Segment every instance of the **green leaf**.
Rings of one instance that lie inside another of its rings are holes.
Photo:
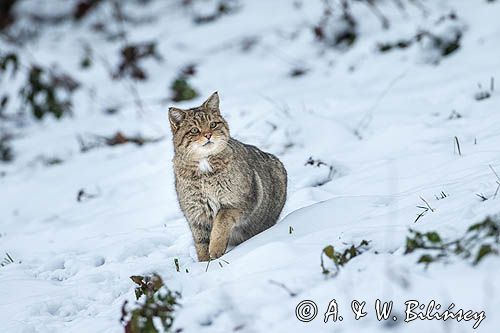
[[[434,258],[430,255],[422,255],[417,262],[418,263],[422,263],[429,264],[434,261]]]
[[[142,276],[138,276],[134,275],[136,276],[130,276],[130,279],[135,283],[140,286],[142,286],[144,284],[143,279],[144,281],[144,277]]]
[[[405,254],[407,254],[413,252],[417,247],[417,241],[413,238],[406,237],[406,245]]]
[[[484,257],[488,255],[493,253],[497,253],[497,251],[492,248],[491,245],[487,244],[483,244],[480,248],[477,254],[475,261],[474,260],[474,265],[478,264]]]
[[[328,257],[333,260],[335,260],[334,251],[334,247],[332,245],[328,245],[323,249],[323,253]]]
[[[134,292],[136,297],[136,301],[137,300],[144,294],[142,290],[140,289],[142,288],[135,288]]]
[[[433,243],[440,243],[442,241],[441,238],[437,232],[427,232],[425,235],[430,242]]]
[[[467,230],[469,232],[479,230],[483,228],[484,226],[484,222],[480,222],[482,223],[477,223],[470,226],[469,227]]]

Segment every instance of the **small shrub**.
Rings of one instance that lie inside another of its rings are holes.
[[[0,31],[1,31],[6,28],[13,23],[14,23],[15,19],[14,11],[14,7],[17,1],[18,0],[2,0],[0,3]]]
[[[189,84],[187,75],[181,74],[173,81],[170,88],[172,93],[171,98],[173,101],[177,102],[189,100],[196,98],[198,96],[198,92]]]
[[[479,89],[474,95],[474,99],[477,101],[481,101],[487,99],[491,97],[494,91],[494,80],[493,76],[490,80],[490,85],[489,89],[484,89],[480,83],[478,83],[478,89]]]
[[[334,168],[334,166],[327,163],[319,159],[315,159],[311,156],[307,160],[304,165],[307,166],[311,166],[317,168],[327,168],[328,172],[325,176],[320,179],[317,179],[312,183],[308,185],[316,187],[322,186],[331,181],[338,172],[338,170]]]
[[[462,31],[457,29],[445,34],[440,35],[432,33],[428,31],[422,31],[416,35],[416,41],[423,43],[424,47],[431,49],[436,50],[441,57],[445,57],[450,55],[459,49],[462,36]]]
[[[156,49],[156,42],[144,42],[142,43],[138,43],[125,45],[121,50],[121,60],[115,73],[113,78],[120,78],[129,77],[138,80],[147,80],[147,73],[140,65],[140,61],[147,58],[152,58],[160,61],[163,59]]]
[[[454,255],[467,260],[471,260],[473,265],[477,264],[486,256],[492,254],[498,255],[500,251],[500,223],[491,218],[486,218],[484,221],[471,225],[462,237],[446,243],[441,236],[435,231],[430,231],[424,233],[410,229],[410,236],[407,236],[406,243],[405,254],[409,254],[418,251],[425,250],[426,252],[420,256],[417,262],[428,265],[433,262],[444,260]]]
[[[100,0],[79,0],[74,6],[72,15],[74,20],[78,20],[77,21],[82,19],[94,10],[100,2],[103,2]]]
[[[456,14],[452,12],[443,16],[431,27],[427,29],[422,29],[418,31],[411,37],[391,42],[377,43],[377,51],[384,53],[395,50],[401,50],[406,49],[415,44],[419,44],[422,50],[422,56],[424,61],[429,63],[436,64],[443,58],[447,57],[459,50],[465,29],[465,25],[461,22]]]
[[[13,150],[10,143],[12,136],[8,134],[0,134],[0,162],[10,162],[14,159],[14,155]]]
[[[353,245],[341,252],[336,251],[334,247],[331,245],[326,246],[322,251],[321,256],[321,261],[320,265],[322,269],[322,273],[326,275],[332,274],[334,276],[338,274],[339,269],[343,266],[353,258],[361,254],[368,249],[369,242],[363,239],[357,246]],[[331,260],[334,265],[333,271],[327,269],[325,264],[324,257],[331,259]]]
[[[174,314],[176,309],[179,305],[178,300],[182,295],[178,292],[174,292],[168,289],[159,275],[154,274],[150,277],[138,276],[132,276],[131,279],[139,286],[135,288],[136,300],[142,299],[142,301],[136,303],[131,308],[126,300],[122,307],[122,314],[121,321],[125,329],[125,333],[148,333],[171,332],[174,320]]]
[[[313,30],[314,34],[317,40],[332,48],[345,49],[349,48],[355,43],[358,34],[357,29],[357,23],[351,12],[349,2],[345,1],[341,1],[340,7],[340,11],[333,10],[330,5],[326,2],[322,17]]]
[[[21,89],[20,94],[24,102],[35,118],[40,119],[49,114],[51,114],[58,119],[71,112],[72,104],[72,93],[79,87],[79,83],[67,74],[53,72],[38,66],[32,66],[29,70],[28,77],[28,81],[25,86]]]
[[[12,74],[15,75],[19,68],[19,62],[17,54],[10,52],[0,56],[0,72],[4,72],[7,71],[8,67],[11,66],[12,68]]]
[[[22,110],[29,110],[36,119],[40,119],[49,114],[51,114],[57,118],[61,118],[62,116],[71,112],[72,104],[72,93],[79,87],[79,83],[69,75],[65,73],[35,65],[22,67],[27,67],[26,82],[19,92],[22,105],[18,106]],[[0,74],[5,73],[10,67],[12,77],[16,76],[20,67],[20,62],[16,53],[7,53],[0,56]],[[2,116],[11,97],[5,94],[0,98],[0,116]]]
[[[232,0],[219,0],[213,12],[209,14],[195,14],[193,18],[193,22],[199,25],[213,22],[226,15],[232,14],[232,13],[236,12],[239,7],[238,1]]]

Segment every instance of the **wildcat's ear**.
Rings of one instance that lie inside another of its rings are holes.
[[[213,112],[219,113],[220,112],[219,107],[219,96],[217,91],[216,90],[202,105],[202,106]]]
[[[182,122],[185,118],[185,111],[174,107],[170,107],[169,110],[169,121],[173,131],[176,132]]]

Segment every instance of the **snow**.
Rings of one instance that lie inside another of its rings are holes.
[[[66,22],[44,29],[37,40],[22,48],[22,61],[57,66],[73,75],[83,85],[74,96],[73,118],[33,120],[18,130],[14,143],[16,161],[0,165],[0,251],[9,253],[16,262],[0,268],[0,332],[122,332],[120,310],[124,300],[135,300],[131,275],[159,273],[169,288],[182,293],[182,307],[177,310],[174,326],[188,332],[309,332],[354,331],[375,332],[471,332],[473,322],[415,320],[404,324],[404,301],[415,299],[425,304],[434,299],[446,309],[452,302],[459,308],[487,313],[477,332],[497,332],[500,322],[497,311],[500,306],[500,262],[498,256],[488,256],[477,267],[458,259],[428,266],[417,264],[418,254],[403,255],[408,228],[424,231],[435,230],[450,240],[462,235],[468,226],[498,213],[500,196],[493,198],[497,180],[489,165],[500,172],[500,95],[494,90],[490,98],[477,102],[478,82],[486,89],[492,77],[500,79],[500,2],[424,1],[428,16],[411,4],[400,12],[391,0],[379,5],[392,26],[385,30],[366,4],[354,6],[360,18],[359,38],[351,50],[334,51],[315,41],[311,29],[319,21],[322,11],[321,1],[304,1],[299,9],[290,1],[244,1],[238,11],[199,27],[190,21],[190,12],[171,2],[153,1],[146,6],[128,2],[127,10],[145,19],[141,24],[127,26],[129,42],[155,41],[164,61],[147,60],[142,63],[149,80],[135,84],[144,104],[138,109],[129,79],[115,81],[110,78],[107,65],[115,69],[123,41],[110,41],[90,28],[94,20],[110,20],[109,29],[120,30],[110,19],[109,7],[103,6],[94,16],[80,23]],[[168,106],[189,107],[198,105],[214,91],[219,91],[222,111],[235,138],[275,154],[284,162],[289,176],[288,198],[281,219],[275,226],[225,253],[220,265],[197,262],[191,235],[177,203],[173,182],[171,135],[167,116]],[[429,54],[425,44],[413,43],[408,49],[377,53],[376,43],[409,38],[418,28],[434,26],[438,17],[453,11],[461,18],[456,27],[438,27],[441,34],[456,28],[464,29],[460,50],[434,64],[435,53]],[[340,249],[365,239],[370,241],[370,249],[344,266],[336,277],[325,277],[320,270],[320,253],[328,243]],[[76,136],[88,134],[111,135],[118,131],[165,139],[139,147],[129,144],[80,152]],[[157,103],[168,95],[168,87],[182,66],[193,62],[198,70],[190,82],[201,94],[196,100],[179,103]],[[295,318],[295,306],[303,299],[318,303],[319,316],[307,324]],[[392,301],[399,321],[379,322],[374,315],[375,300]],[[62,1],[41,2],[25,1],[19,11],[47,12]],[[323,315],[332,299],[338,302],[344,321],[323,323]],[[355,320],[349,306],[354,299],[367,302],[365,319]],[[23,82],[8,75],[0,77],[2,91],[15,91]],[[84,53],[84,44],[92,49],[93,66],[84,71],[78,66]],[[423,197],[434,209],[414,223]],[[40,156],[61,158],[64,163],[48,167],[40,163]],[[292,79],[288,75],[295,67],[308,68],[307,74]],[[77,202],[77,192],[82,189],[95,197]],[[242,51],[242,43],[250,38],[256,41],[250,51]],[[105,115],[104,108],[119,107],[117,115]],[[298,295],[293,297],[275,282],[281,283]],[[305,165],[310,157],[326,164]],[[14,48],[0,39],[1,51]],[[442,191],[449,195],[442,200],[434,199]],[[450,120],[453,109],[462,117]],[[175,271],[174,258],[179,260],[180,272]],[[457,152],[455,137],[460,141],[461,155]],[[482,202],[476,194],[483,194],[490,199]]]

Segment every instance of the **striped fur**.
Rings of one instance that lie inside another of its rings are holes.
[[[224,254],[228,245],[236,245],[267,229],[276,223],[286,200],[287,177],[285,167],[274,155],[261,151],[257,147],[245,144],[231,138],[228,125],[220,113],[218,93],[215,93],[199,107],[188,109],[169,108],[169,118],[172,131],[175,155],[173,160],[176,190],[180,206],[188,222],[193,235],[199,261],[217,258]]]

